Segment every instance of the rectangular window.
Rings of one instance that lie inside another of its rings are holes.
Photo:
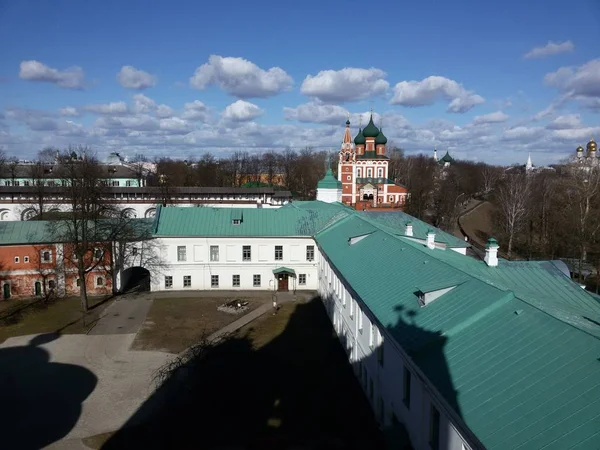
[[[411,397],[411,373],[407,367],[404,367],[403,380],[403,402],[408,409],[410,409]]]
[[[132,255],[134,256],[138,254],[138,248],[136,247],[132,247]]]
[[[104,285],[104,281],[102,277],[97,277],[96,281],[96,285],[98,286],[102,286]]]
[[[372,168],[368,168],[367,171],[367,178],[371,178],[372,176]]]
[[[45,250],[43,251],[42,252],[42,261],[45,262],[51,262],[51,252],[46,250]]]
[[[215,246],[211,245],[210,248],[210,261],[213,262],[218,262],[219,260],[219,246]]]
[[[256,287],[260,287],[261,285],[261,276],[260,274],[257,274],[253,275],[253,286]]]
[[[219,276],[217,275],[211,275],[211,288],[218,288],[219,286]]]
[[[95,249],[94,252],[94,257],[97,261],[98,260],[102,258],[102,249]]]
[[[30,182],[28,181],[24,181],[24,186],[30,186]]]
[[[357,170],[357,178],[361,178],[362,176],[362,170],[363,169],[359,168]]]
[[[232,278],[232,283],[233,287],[240,287],[240,275],[233,275]]]
[[[439,437],[440,419],[440,415],[439,411],[434,407],[436,406],[431,405],[430,418],[430,435],[429,442],[431,449],[435,450],[439,450]]]
[[[112,181],[112,186],[115,187],[119,187],[120,183],[119,185],[119,181]]]
[[[235,225],[240,225],[241,221],[240,219],[232,219],[232,224]]]
[[[275,260],[283,260],[283,246],[275,246]]]
[[[19,186],[20,184],[20,182],[19,181],[15,181],[14,184],[14,186]]]
[[[315,256],[315,252],[314,245],[308,245],[306,248],[306,257],[307,261],[313,261]]]
[[[243,246],[243,256],[242,260],[245,261],[251,261],[251,246],[248,245],[246,246],[247,245]]]
[[[177,259],[179,262],[183,262],[186,261],[187,258],[186,253],[186,246],[178,246],[177,249]]]
[[[173,287],[173,277],[171,276],[165,276],[164,279],[165,288],[168,289],[169,289]]]
[[[306,285],[306,274],[299,274],[298,279],[299,285]]]
[[[20,258],[17,256],[15,257],[14,258],[14,263],[18,263],[20,262]]]
[[[131,180],[127,180],[126,183],[126,187],[131,187],[132,185],[132,184]]]
[[[191,276],[187,275],[188,276],[183,276],[183,287],[191,287]]]
[[[29,256],[25,256],[24,259],[24,263],[29,263]]]

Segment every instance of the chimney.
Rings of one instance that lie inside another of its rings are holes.
[[[407,222],[406,225],[405,232],[405,236],[413,236],[413,227],[411,222]]]
[[[429,229],[427,233],[427,246],[428,248],[433,250],[435,247],[435,233],[433,229]]]
[[[495,238],[490,237],[487,242],[485,249],[485,255],[484,260],[486,264],[490,267],[494,267],[498,266],[498,257],[497,255],[499,246]]]

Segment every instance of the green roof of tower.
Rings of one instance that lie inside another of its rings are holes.
[[[329,168],[326,173],[323,179],[320,180],[317,185],[317,188],[326,189],[342,189],[342,183],[336,179],[333,175],[331,168]]]
[[[383,133],[382,129],[381,129],[375,140],[375,143],[378,144],[386,144],[387,142],[387,138]]]
[[[357,145],[364,145],[365,143],[365,138],[363,134],[361,129],[359,127],[359,131],[354,140],[354,143]]]
[[[454,159],[449,155],[448,150],[445,155],[439,160],[440,163],[444,162],[448,162],[449,163],[454,162]]]
[[[363,131],[363,135],[366,137],[376,137],[380,134],[380,130],[374,124],[372,115],[371,114],[370,120],[368,124]]]

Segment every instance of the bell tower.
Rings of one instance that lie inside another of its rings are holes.
[[[342,203],[354,203],[355,179],[355,164],[356,156],[354,144],[352,138],[350,127],[350,121],[348,117],[339,155],[338,170],[338,179],[342,184]]]

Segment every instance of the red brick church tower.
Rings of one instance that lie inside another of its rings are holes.
[[[360,209],[383,208],[400,208],[404,205],[408,193],[406,187],[395,183],[388,178],[389,157],[385,153],[387,140],[382,130],[376,127],[371,113],[368,125],[363,129],[359,128],[357,136],[352,140],[350,121],[346,121],[346,127],[339,155],[338,174],[338,179],[342,184],[342,202]]]

